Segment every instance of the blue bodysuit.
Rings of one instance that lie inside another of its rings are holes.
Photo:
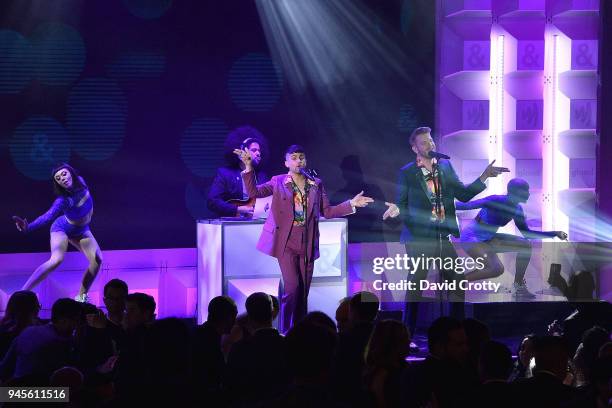
[[[498,228],[504,226],[513,220],[523,236],[528,239],[539,239],[557,236],[555,232],[543,232],[530,230],[526,223],[524,213],[521,205],[517,203],[513,203],[509,200],[507,195],[495,195],[464,203],[456,201],[456,210],[468,210],[477,208],[481,208],[476,217],[462,232],[460,240],[463,242],[485,242],[497,237],[503,238],[503,234],[497,234]]]
[[[61,196],[56,199],[49,210],[28,225],[28,232],[35,230],[55,220],[51,226],[50,232],[64,232],[70,238],[79,238],[89,231],[89,225],[93,212],[93,201],[82,177],[80,180],[85,187],[77,191],[71,192],[66,196]]]

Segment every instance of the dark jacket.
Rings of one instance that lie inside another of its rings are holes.
[[[578,394],[578,390],[563,384],[560,379],[550,373],[540,371],[535,373],[533,377],[515,382],[515,386],[516,398],[521,401],[521,406],[526,408],[555,407],[561,407],[564,403],[568,403],[574,400]]]
[[[371,322],[360,322],[350,329],[340,335],[333,363],[333,376],[336,383],[334,387],[337,396],[342,400],[349,401],[352,406],[362,406],[366,393],[364,388],[362,379],[364,371],[365,362],[364,353],[375,325]]]
[[[60,336],[51,322],[45,325],[31,326],[22,331],[20,335],[14,339],[9,349],[0,364],[0,379],[5,380],[12,378],[20,378],[30,376],[34,376],[42,378],[48,378],[52,372],[73,362],[73,338]]]
[[[242,170],[240,168],[226,167],[220,167],[213,181],[208,193],[207,203],[208,209],[214,212],[220,217],[231,217],[236,216],[237,205],[227,203],[228,200],[235,199],[243,199],[244,196],[243,191],[242,180],[240,174]],[[261,170],[256,170],[256,175],[257,183],[263,183],[268,180],[265,174]]]
[[[400,210],[400,215],[404,226],[401,237],[401,242],[408,242],[421,239],[434,239],[436,235],[433,225],[430,221],[432,206],[428,193],[427,186],[421,169],[414,161],[401,168],[397,184],[397,204]],[[444,235],[450,234],[459,238],[459,231],[456,217],[454,199],[466,202],[485,189],[486,185],[478,179],[466,186],[459,179],[450,162],[446,160],[439,160],[439,166],[442,195],[442,202],[445,212]]]
[[[222,386],[224,382],[226,367],[225,359],[221,347],[221,336],[210,322],[206,322],[195,328],[193,339],[193,365],[194,383],[197,389],[197,399],[201,406],[227,406],[226,396],[223,391]]]
[[[233,345],[228,357],[227,368],[226,387],[232,400],[234,401],[236,406],[250,406],[262,401],[279,397],[288,389],[290,377],[286,366],[284,350],[284,339],[275,328],[268,328],[258,330],[251,336],[240,341]]]
[[[426,406],[435,398],[438,407],[443,408],[467,407],[471,405],[465,403],[467,397],[479,383],[466,366],[450,360],[442,360],[430,355],[423,361],[412,365],[403,372],[401,402],[404,407],[419,407]]]

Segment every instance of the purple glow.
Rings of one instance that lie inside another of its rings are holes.
[[[572,99],[597,99],[597,78],[596,71],[569,71],[569,50],[565,50],[564,53],[568,63],[563,71],[560,71],[559,78],[559,88],[561,92]]]
[[[515,71],[506,75],[507,80],[506,91],[516,99],[523,100],[538,100],[542,99],[543,89],[543,75],[542,71],[533,71]]]
[[[488,71],[490,66],[490,41],[464,41],[463,62],[463,69],[467,71],[478,70],[484,70]]]
[[[538,159],[542,157],[542,131],[538,129],[534,130],[523,130],[508,132],[505,137],[507,144],[505,150],[513,156],[513,157],[523,159]]]
[[[489,75],[488,71],[461,71],[444,77],[444,84],[457,96],[464,100],[484,100],[489,98],[489,82],[488,84]]]
[[[144,292],[154,297],[157,304],[157,316],[161,318],[170,316],[191,317],[195,315],[196,291],[196,250],[191,248],[172,249],[126,250],[104,251],[104,264],[89,293],[92,304],[103,308],[102,293],[104,284],[111,279],[116,278],[124,280],[128,285],[130,292]],[[83,255],[77,252],[67,252],[61,266],[44,280],[35,290],[43,307],[42,316],[47,318],[54,300],[64,297],[73,298],[78,291],[82,276],[87,267],[87,261]],[[19,290],[30,274],[38,265],[48,259],[50,253],[41,253],[25,254],[0,254],[0,311],[3,311],[9,294]]]
[[[538,40],[529,40],[527,41],[518,41],[517,60],[517,70],[544,70],[544,41]],[[543,29],[541,38],[543,37]]]
[[[443,135],[443,148],[454,157],[457,169],[462,169],[464,162],[487,158],[512,169],[510,175],[489,181],[488,192],[498,192],[509,177],[520,176],[529,179],[534,188],[541,189],[541,202],[535,196],[530,204],[533,215],[542,213],[544,229],[568,230],[568,217],[560,207],[560,195],[573,186],[594,186],[591,178],[595,147],[594,129],[597,125],[597,86],[599,2],[595,0],[514,0],[510,1],[478,2],[443,1],[444,16],[439,27],[441,52],[440,56],[441,88],[439,95],[439,128]],[[477,75],[485,66],[481,52],[490,48],[489,77],[486,82]],[[481,125],[486,116],[482,112],[488,102],[488,130]],[[483,24],[489,11],[492,17],[490,28]],[[584,174],[585,178],[579,180],[570,174],[570,163],[574,175]],[[458,61],[457,50],[462,50],[461,66]],[[569,202],[573,193],[568,191]]]
[[[570,160],[570,188],[574,189],[587,188],[594,188],[596,179],[595,164],[595,158],[587,158],[585,159],[574,159]]]

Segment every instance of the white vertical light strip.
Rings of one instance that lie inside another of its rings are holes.
[[[552,144],[552,137],[554,130],[554,93],[553,78],[556,47],[552,26],[548,24],[545,31],[545,55],[544,78],[544,98],[543,102],[544,112],[544,117],[542,143],[542,230],[552,230],[554,225],[553,190],[553,164],[554,158]]]
[[[564,34],[555,31],[553,25],[548,25],[546,29],[545,43],[544,102],[544,131],[542,144],[543,168],[542,229],[547,230],[559,230],[568,231],[569,225],[569,220],[566,214],[561,210],[560,192],[569,188],[569,158],[561,151],[560,134],[569,128],[570,104],[569,98],[562,92],[559,86],[559,78],[562,73],[570,69],[571,59],[571,42]]]
[[[495,30],[492,28],[490,43],[490,76],[489,99],[489,138],[487,148],[488,159],[489,161],[493,160],[495,153],[494,144],[496,140],[496,135],[498,127],[497,124],[498,119],[497,117],[498,113],[497,102],[497,89],[498,77],[497,73],[498,57],[497,45]]]
[[[553,229],[569,232],[569,217],[561,210],[560,192],[569,188],[569,159],[561,150],[560,133],[570,128],[569,117],[570,119],[570,99],[561,90],[559,84],[559,78],[562,73],[571,69],[571,39],[560,33],[553,36],[553,71],[552,80],[554,112],[553,114],[552,137],[552,149],[553,153],[552,168],[552,175]]]
[[[499,77],[497,91],[497,108],[498,112],[497,117],[498,128],[496,134],[495,152],[496,166],[502,166],[506,163],[503,162],[503,144],[505,116],[505,102],[504,98],[505,90],[504,86],[505,68],[504,64],[505,60],[505,39],[504,35],[500,35],[497,37],[498,47],[498,75]],[[495,177],[492,182],[492,191],[498,194],[503,193],[503,181],[502,177]]]
[[[552,104],[553,108],[552,112],[551,139],[551,149],[552,153],[551,168],[551,173],[552,177],[551,184],[551,206],[553,214],[551,229],[556,230],[559,220],[559,200],[558,196],[559,190],[559,178],[557,165],[559,144],[558,141],[558,128],[557,124],[558,116],[559,95],[558,84],[558,68],[557,64],[558,58],[559,35],[552,35],[552,70],[551,77],[552,81],[551,88]]]
[[[494,26],[491,32],[490,79],[491,77],[489,99],[490,106],[489,113],[489,133],[488,156],[489,162],[496,160],[495,166],[503,166],[503,148],[504,116],[504,44],[504,35],[499,34],[499,30]],[[488,184],[488,190],[495,194],[503,193],[503,182],[501,177],[489,179]]]

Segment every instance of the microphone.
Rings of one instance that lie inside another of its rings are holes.
[[[450,156],[449,156],[445,154],[434,151],[430,151],[428,154],[429,158],[442,159],[450,160]]]
[[[300,174],[301,174],[308,179],[312,181],[315,181],[315,177],[319,176],[318,175],[318,173],[313,169],[300,168]]]

